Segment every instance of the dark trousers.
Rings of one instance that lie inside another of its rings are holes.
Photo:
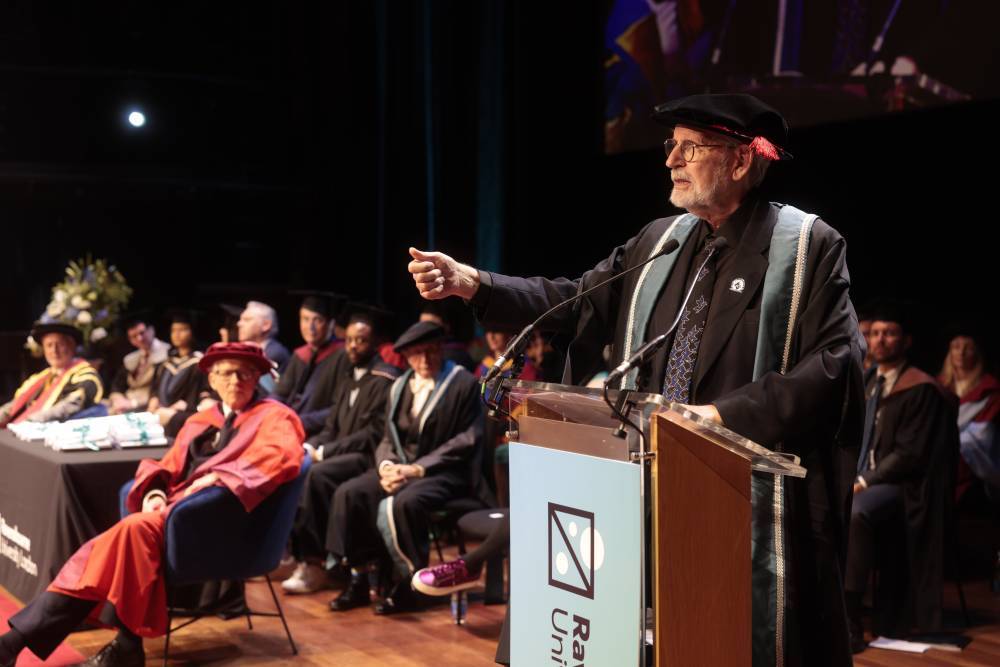
[[[341,485],[334,494],[333,512],[326,544],[328,550],[336,556],[346,558],[350,564],[355,566],[375,560],[384,560],[388,548],[398,549],[401,555],[412,564],[414,570],[427,566],[429,551],[429,514],[444,505],[450,499],[467,495],[469,490],[465,475],[459,472],[446,471],[410,481],[393,495],[392,516],[395,529],[394,544],[386,546],[376,524],[379,503],[387,496],[381,487],[377,470],[371,470]]]
[[[22,635],[28,648],[40,659],[45,660],[57,648],[60,643],[84,621],[98,603],[52,592],[45,591],[8,620],[8,624]]]
[[[852,593],[864,593],[867,587],[868,581],[876,560],[879,534],[885,532],[888,527],[894,529],[903,522],[903,503],[901,486],[893,484],[875,484],[853,497],[847,564],[845,578],[845,590]]]
[[[309,559],[325,559],[327,550],[325,545],[335,493],[341,484],[363,473],[371,467],[371,457],[361,453],[348,453],[331,457],[313,465],[309,471],[305,484],[305,488],[301,496],[292,534],[292,553],[298,561]]]

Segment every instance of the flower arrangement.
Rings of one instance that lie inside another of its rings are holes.
[[[71,261],[66,269],[66,279],[53,287],[51,300],[39,319],[40,324],[58,323],[74,325],[82,331],[85,345],[97,344],[108,336],[110,330],[132,295],[132,290],[121,273],[104,259],[92,259],[88,253],[86,258]],[[41,352],[39,343],[29,336],[25,347],[38,357]]]

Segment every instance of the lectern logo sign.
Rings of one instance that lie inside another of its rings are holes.
[[[604,559],[604,542],[595,525],[595,514],[589,511],[549,502],[548,509],[549,585],[592,600],[595,592],[595,573],[602,566]]]

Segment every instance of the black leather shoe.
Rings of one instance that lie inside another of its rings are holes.
[[[332,611],[344,611],[358,607],[367,606],[370,602],[370,597],[367,576],[366,574],[352,574],[351,579],[346,589],[336,598],[329,603],[329,606]]]
[[[867,648],[868,643],[864,638],[864,632],[863,627],[860,623],[852,621],[849,625],[849,631],[851,648],[852,654],[857,654],[862,652]]]
[[[25,644],[23,636],[15,629],[11,629],[0,637],[0,667],[15,667],[19,653],[24,650]]]
[[[409,580],[405,580],[395,586],[392,590],[389,595],[377,602],[374,607],[374,613],[377,615],[388,615],[416,611],[421,607],[420,603],[419,594],[412,590]]]
[[[134,649],[127,648],[115,638],[96,654],[83,662],[77,663],[76,667],[145,667],[145,654],[141,643]]]

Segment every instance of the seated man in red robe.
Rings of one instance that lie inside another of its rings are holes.
[[[32,330],[32,337],[42,348],[48,368],[29,377],[16,392],[12,400],[0,407],[0,428],[5,427],[8,423],[62,421],[92,406],[101,400],[103,393],[103,385],[95,368],[85,360],[76,357],[77,346],[83,343],[82,332],[74,326],[60,323],[37,323]]]
[[[83,665],[145,665],[141,637],[155,637],[166,633],[166,592],[161,563],[166,518],[175,502],[208,486],[226,486],[249,512],[282,484],[296,478],[302,461],[304,434],[300,420],[290,408],[255,394],[259,376],[271,367],[259,346],[241,343],[216,343],[209,348],[199,363],[222,402],[189,418],[162,461],[142,460],[126,502],[131,514],[83,546],[69,560],[46,591],[8,621],[12,629],[0,637],[0,667],[14,666],[18,654],[26,647],[44,660],[86,617],[119,630],[117,637]]]

